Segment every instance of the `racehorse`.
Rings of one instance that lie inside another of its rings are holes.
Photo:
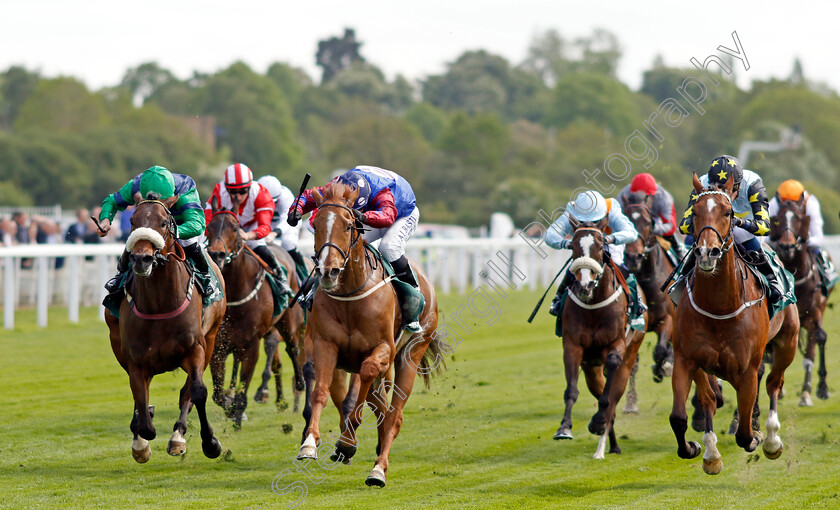
[[[397,337],[401,325],[400,307],[381,260],[362,240],[364,225],[354,217],[352,206],[358,196],[358,189],[334,182],[325,187],[323,195],[317,190],[312,194],[317,206],[314,218],[316,259],[315,273],[319,282],[306,332],[307,360],[304,372],[308,388],[314,378],[314,388],[304,410],[306,425],[298,459],[316,459],[321,439],[319,425],[336,366],[359,375],[351,380],[351,387],[343,404],[346,414],[340,437],[336,443],[333,459],[349,460],[357,451],[356,429],[364,419],[365,401],[369,404],[375,414],[378,432],[377,459],[365,482],[369,486],[384,487],[388,471],[390,449],[402,425],[404,406],[412,391],[416,374],[421,373],[426,381],[437,366],[430,365],[434,356],[441,361],[439,344],[435,339],[438,315],[435,292],[426,275],[413,263],[421,290],[425,298],[425,306],[419,318],[423,331],[413,335],[403,334]],[[391,402],[387,400],[388,388],[394,393]],[[391,383],[392,367],[396,375]]]
[[[673,264],[660,244],[654,232],[654,221],[650,206],[650,197],[640,193],[634,193],[621,205],[625,213],[633,223],[639,235],[637,239],[625,246],[624,261],[629,271],[634,273],[646,297],[648,309],[648,331],[655,331],[658,339],[654,352],[653,380],[660,383],[672,368],[673,352],[670,342],[672,333],[675,310],[673,303],[666,293],[659,288],[674,269]]]
[[[180,394],[180,414],[167,448],[169,455],[183,455],[186,449],[187,416],[194,404],[199,416],[203,453],[209,458],[217,458],[223,451],[207,419],[206,410],[207,389],[203,381],[203,375],[213,352],[216,335],[222,322],[226,303],[223,297],[202,310],[202,299],[197,293],[194,278],[186,266],[183,248],[176,241],[176,225],[170,209],[178,200],[178,195],[162,201],[148,196],[144,201],[138,192],[135,196],[136,209],[131,219],[132,231],[125,245],[133,276],[125,286],[126,299],[121,302],[119,320],[106,310],[105,316],[110,332],[111,347],[118,361],[128,374],[135,405],[130,427],[133,434],[132,455],[138,463],[147,463],[151,454],[149,442],[157,436],[152,422],[153,407],[149,406],[149,385],[154,375],[181,368],[188,374]],[[216,265],[211,265],[221,282],[221,275]]]
[[[562,330],[565,373],[567,387],[564,393],[565,410],[563,420],[553,439],[573,439],[571,413],[579,394],[577,386],[580,368],[583,368],[588,389],[598,401],[598,410],[587,427],[592,434],[601,435],[594,458],[603,460],[607,437],[610,443],[610,453],[621,453],[615,437],[614,424],[616,406],[624,391],[645,333],[631,328],[626,312],[630,296],[626,284],[619,281],[620,272],[606,253],[605,236],[603,232],[607,225],[607,217],[599,222],[580,223],[570,218],[574,231],[571,244],[573,261],[570,270],[576,279],[569,291],[562,315]],[[647,313],[644,317],[647,324]]]
[[[263,383],[255,397],[256,402],[267,402],[267,383],[271,376],[272,364],[276,364],[279,357],[277,353],[279,341],[278,329],[285,341],[287,352],[293,364],[296,384],[299,390],[303,389],[302,373],[298,363],[298,352],[303,341],[304,325],[303,311],[298,307],[288,308],[281,314],[274,317],[274,304],[271,288],[266,279],[266,269],[258,257],[246,248],[237,216],[232,211],[215,209],[215,202],[212,206],[213,215],[207,227],[208,252],[219,267],[225,280],[228,300],[224,321],[220,330],[211,362],[214,390],[213,399],[215,403],[226,409],[226,413],[233,419],[236,428],[241,426],[242,416],[247,405],[247,392],[258,360],[260,339],[265,337],[266,367],[263,373]],[[234,364],[238,363],[239,381],[230,406],[226,400],[224,390],[225,360],[229,354],[234,354]],[[299,287],[294,262],[286,252],[273,246],[278,261],[288,270],[290,287],[296,292]],[[278,402],[282,400],[282,387],[281,374],[275,374]]]
[[[737,445],[752,453],[762,440],[761,433],[752,429],[752,413],[758,390],[758,371],[766,347],[773,346],[773,364],[765,385],[771,402],[766,424],[767,436],[763,445],[764,455],[773,460],[781,456],[783,444],[778,434],[780,427],[777,410],[778,396],[784,382],[784,372],[795,356],[799,321],[795,304],[788,305],[770,320],[763,288],[755,275],[735,253],[732,200],[738,195],[733,190],[733,180],[731,175],[721,189],[704,189],[695,173],[692,184],[698,197],[693,206],[693,229],[696,241],[693,248],[696,258],[695,270],[687,279],[677,309],[673,339],[674,365],[672,377],[673,405],[670,422],[677,440],[679,457],[688,459],[696,457],[702,448],[696,441],[686,442],[687,418],[685,405],[692,380],[697,384],[699,401],[705,417],[705,432],[702,440],[706,448],[703,464],[706,474],[718,474],[723,467],[712,422],[716,407],[716,398],[707,373],[729,381],[736,390],[740,418],[736,435]]]
[[[812,406],[811,393],[811,379],[816,347],[819,347],[820,363],[818,372],[819,378],[817,397],[821,399],[830,398],[826,378],[825,347],[827,335],[821,324],[829,297],[823,295],[820,288],[819,262],[807,245],[809,234],[810,218],[805,212],[805,204],[804,196],[798,201],[788,201],[777,198],[779,205],[778,214],[771,219],[771,228],[770,239],[785,267],[795,276],[795,291],[801,327],[808,331],[808,340],[803,362],[805,377],[799,402],[799,406]]]

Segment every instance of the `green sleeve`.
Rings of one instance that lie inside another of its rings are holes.
[[[181,239],[188,239],[200,235],[205,231],[206,225],[204,210],[201,205],[197,190],[193,189],[179,198],[175,208],[181,211],[174,216],[178,226],[178,237]]]
[[[104,199],[99,217],[99,221],[106,219],[112,221],[117,211],[125,210],[127,206],[133,203],[133,198],[131,195],[133,180],[127,183],[115,193],[109,195]]]

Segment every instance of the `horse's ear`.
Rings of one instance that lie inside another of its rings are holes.
[[[212,214],[216,214],[219,210],[219,203],[215,194],[210,198],[209,203]]]
[[[803,213],[805,212],[806,198],[805,193],[803,192],[797,201],[797,203],[800,207]]]
[[[133,196],[133,198],[135,205],[138,205],[143,199],[141,194],[138,190]]]
[[[649,208],[652,207],[654,198],[654,195],[646,195],[644,201],[645,205]]]
[[[569,222],[573,230],[577,230],[577,229],[580,225],[580,223],[574,216],[570,215],[569,216]]]
[[[620,205],[623,211],[629,204],[629,201],[626,195],[620,193],[619,198]]]
[[[696,192],[699,193],[703,191],[704,189],[698,177],[697,176],[696,172],[692,172],[693,178],[693,186]]]
[[[163,200],[163,204],[169,209],[171,210],[180,198],[180,195],[176,194],[171,197]]]
[[[727,179],[724,183],[723,186],[723,190],[727,192],[728,193],[732,193],[734,186],[734,179],[732,174],[730,172],[730,174]]]
[[[609,216],[606,216],[600,220],[597,225],[597,228],[602,231],[602,232],[606,230],[609,224]]]
[[[324,200],[324,198],[322,194],[319,189],[314,189],[312,192],[312,196],[315,201],[317,207],[320,207]]]

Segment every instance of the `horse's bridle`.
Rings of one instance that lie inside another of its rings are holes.
[[[236,228],[236,243],[233,250],[229,252],[226,242],[220,235],[218,238],[223,244],[225,252],[225,263],[229,264],[240,256],[244,249],[245,243],[239,232],[240,228]],[[213,213],[213,217],[214,217],[220,214],[229,214],[234,216],[238,222],[238,218],[234,212],[226,210],[221,210]]]
[[[161,200],[155,199],[145,199],[137,203],[135,207],[148,203],[157,204],[163,208],[167,215],[169,224],[167,231],[168,237],[164,239],[164,249],[168,239],[173,239],[177,238],[177,224],[170,210]],[[160,249],[155,249],[153,256],[152,268],[156,267],[158,263],[163,264],[167,262],[169,256],[180,261],[185,261],[185,254],[182,247],[177,243],[173,243],[181,249],[180,257],[174,252],[162,253]]]
[[[335,203],[323,203],[317,208],[328,207],[337,207],[345,210],[349,212],[353,218],[351,237],[351,242],[346,252],[340,247],[334,243],[327,241],[320,247],[312,258],[315,262],[317,267],[318,261],[323,250],[331,247],[336,249],[342,256],[344,261],[341,267],[341,272],[345,269],[349,259],[349,255],[354,247],[362,237],[362,233],[365,229],[355,217],[353,209],[344,205]],[[353,232],[357,233],[355,239],[353,237]]]
[[[650,235],[647,239],[643,239],[643,247],[642,255],[643,259],[648,259],[650,253],[656,249],[656,235],[653,230],[655,225],[655,223],[651,209],[647,206],[643,204],[630,204],[625,206],[625,210],[636,209],[641,209],[647,213],[649,220],[648,222],[650,226]]]
[[[605,252],[607,251],[605,239],[605,234],[599,228],[584,226],[578,226],[574,232],[576,233],[579,231],[588,231],[597,232],[601,236],[603,251]],[[605,272],[601,272],[594,276],[593,280],[594,279],[597,285]],[[584,257],[589,257],[589,255],[585,253]],[[603,257],[600,263],[604,263]],[[577,278],[575,278],[575,282],[577,283]]]
[[[696,246],[700,236],[703,232],[708,229],[714,232],[718,238],[721,244],[721,256],[725,255],[732,247],[735,243],[732,237],[733,232],[734,210],[732,210],[732,201],[730,196],[722,191],[714,190],[709,190],[701,193],[697,196],[697,200],[702,197],[708,195],[723,195],[728,201],[733,214],[730,218],[728,230],[726,236],[721,236],[720,232],[712,225],[705,225],[695,236],[695,241],[692,249]],[[730,246],[726,246],[728,242]]]
[[[784,232],[789,232],[794,235],[796,241],[794,245],[795,250],[800,251],[802,247],[807,241],[802,238],[802,236],[793,231],[792,227],[786,226],[779,232],[779,239],[771,239],[772,242],[776,243],[780,240],[781,236]],[[795,214],[797,218],[801,220],[803,216],[801,212],[798,207],[791,209],[787,209]],[[780,204],[779,211],[776,215],[780,217],[782,212],[782,204]]]

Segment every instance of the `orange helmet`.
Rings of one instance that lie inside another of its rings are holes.
[[[799,201],[804,192],[804,186],[797,180],[791,179],[783,182],[778,188],[777,193],[780,199],[788,201]]]

